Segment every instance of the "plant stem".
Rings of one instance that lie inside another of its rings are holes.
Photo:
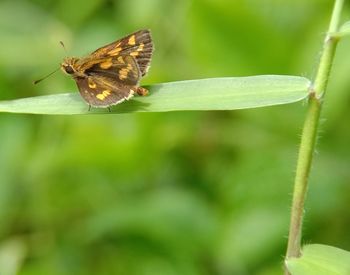
[[[310,88],[309,103],[302,134],[298,157],[293,196],[288,244],[286,255],[286,259],[293,257],[299,257],[300,253],[302,230],[302,226],[304,207],[308,184],[308,181],[314,153],[323,98],[326,90],[330,72],[338,40],[338,38],[335,34],[338,30],[340,17],[344,0],[336,0],[333,11],[329,28],[324,43],[323,49],[314,83]]]

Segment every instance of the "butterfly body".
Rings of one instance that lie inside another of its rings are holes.
[[[144,88],[139,86],[139,81],[148,71],[153,51],[153,44],[149,30],[141,30],[125,37],[117,41],[98,49],[86,57],[82,58],[69,57],[65,59],[61,65],[62,70],[71,76],[76,82],[82,97],[91,107],[107,107],[118,104],[129,99],[136,93],[140,95],[145,95],[149,92]]]

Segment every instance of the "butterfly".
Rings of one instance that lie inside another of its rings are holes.
[[[80,94],[89,106],[89,108],[94,107],[106,108],[120,103],[133,97],[135,93],[142,95],[148,95],[148,90],[138,85],[143,76],[145,76],[150,66],[153,50],[153,44],[151,35],[149,30],[140,30],[103,47],[99,48],[87,56],[82,58],[71,57],[65,58],[61,64],[61,69],[75,80],[79,90]]]

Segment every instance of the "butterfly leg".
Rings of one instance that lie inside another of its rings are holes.
[[[91,105],[89,105],[88,112],[91,111]]]
[[[142,87],[137,87],[137,94],[141,96],[145,96],[148,95],[149,91],[146,89]]]
[[[109,107],[107,107],[109,112],[111,112],[111,108]]]

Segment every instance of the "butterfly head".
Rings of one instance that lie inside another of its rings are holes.
[[[61,69],[66,73],[70,75],[73,75],[77,73],[76,69],[75,68],[75,64],[77,60],[76,58],[65,58],[63,62],[61,64]]]

